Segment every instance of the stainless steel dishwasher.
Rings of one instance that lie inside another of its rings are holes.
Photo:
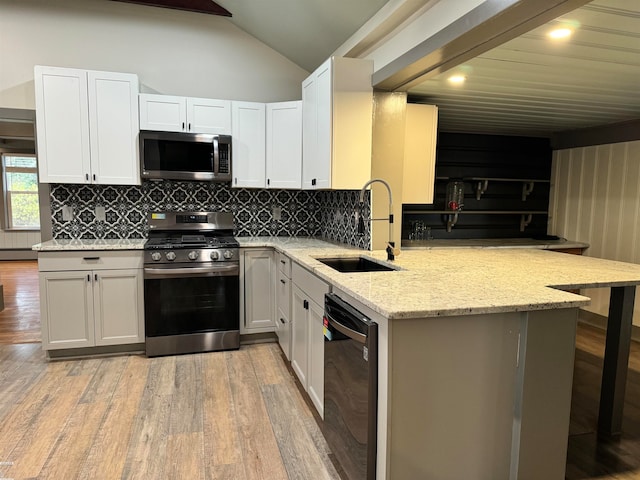
[[[324,412],[323,433],[341,473],[349,480],[375,480],[376,475],[377,429],[377,357],[378,325],[335,294],[329,292],[325,297],[324,331]]]

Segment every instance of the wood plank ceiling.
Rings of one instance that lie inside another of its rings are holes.
[[[586,5],[481,55],[449,71],[432,78],[409,90],[410,98],[425,103],[439,105],[439,129],[443,131],[549,136],[551,133],[640,119],[640,2],[627,0],[596,0]],[[573,35],[566,41],[552,41],[547,37],[548,30],[566,25],[574,29]],[[446,81],[454,72],[466,76],[466,82],[458,87]]]

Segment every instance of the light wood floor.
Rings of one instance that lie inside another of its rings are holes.
[[[0,345],[0,362],[3,367],[0,376],[0,477],[16,479],[210,479],[246,480],[255,479],[339,479],[327,455],[327,447],[311,413],[280,356],[279,347],[274,343],[247,346],[238,351],[154,358],[131,356],[46,363],[38,345]]]
[[[39,343],[40,337],[37,273],[37,262],[0,262],[0,273],[4,284],[6,309],[0,313],[0,478],[25,479],[52,479],[99,478],[271,480],[339,478],[330,462],[328,450],[308,405],[304,402],[276,344],[250,345],[239,351],[149,359],[139,356],[46,362]],[[603,332],[581,324],[578,329],[566,478],[570,480],[640,480],[640,343],[632,342],[622,437],[618,441],[600,442],[595,434],[604,346]]]
[[[5,308],[0,313],[0,344],[41,342],[40,323],[39,294],[37,260],[30,261],[0,261],[0,276],[4,289],[4,298]]]

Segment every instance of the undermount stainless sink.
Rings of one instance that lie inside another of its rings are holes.
[[[317,258],[317,260],[341,273],[363,272],[386,271],[395,271],[395,268],[382,264],[376,262],[363,257],[346,257],[344,258],[336,257],[334,258]]]

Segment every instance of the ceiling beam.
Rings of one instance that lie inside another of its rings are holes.
[[[430,78],[448,70],[554,19],[586,4],[590,0],[487,0],[476,8],[431,37],[427,39],[375,73],[372,79],[375,88],[388,91],[406,91]]]
[[[233,15],[227,10],[211,0],[112,0],[117,1],[164,8],[174,9],[187,11],[214,15],[231,17]]]

